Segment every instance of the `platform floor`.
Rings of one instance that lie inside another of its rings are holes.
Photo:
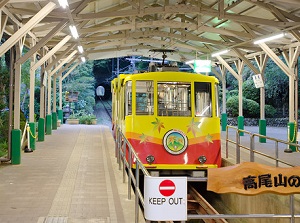
[[[121,170],[119,172],[114,153],[114,142],[109,127],[101,125],[69,125],[65,124],[58,128],[58,130],[53,130],[51,135],[45,135],[45,142],[37,142],[35,151],[31,153],[21,153],[21,165],[0,164],[0,223],[7,223],[118,223],[133,223],[135,214],[134,211],[134,195],[131,200],[127,200],[127,184],[123,183]],[[139,222],[144,222],[141,216]]]

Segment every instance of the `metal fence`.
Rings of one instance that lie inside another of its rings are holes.
[[[139,187],[140,177],[140,172],[145,176],[150,176],[150,174],[144,166],[133,148],[126,138],[122,133],[119,128],[117,128],[116,137],[115,150],[115,154],[117,158],[117,162],[119,166],[119,170],[123,170],[123,182],[126,183],[126,175],[128,178],[128,199],[131,200],[131,188],[132,186],[135,194],[135,223],[139,223],[139,204],[141,204],[143,208],[145,204],[143,194]],[[264,137],[270,140],[277,142],[275,148],[276,154],[278,154],[278,143],[283,143],[285,144],[299,147],[299,145],[257,134],[238,129],[236,127],[228,126],[226,132],[226,156],[228,156],[228,143],[236,144],[236,162],[240,164],[241,158],[240,154],[242,149],[246,149],[244,150],[250,151],[250,160],[254,162],[255,153],[269,158],[276,162],[276,166],[281,163],[291,166],[293,166],[282,160],[280,160],[278,156],[272,157],[268,155],[255,150],[254,145],[254,137]],[[259,219],[263,218],[280,219],[278,218],[286,219],[290,219],[290,223],[295,223],[295,218],[300,218],[300,214],[295,214],[295,208],[294,195],[290,195],[290,214],[221,214],[213,215],[205,214],[207,215],[189,214],[187,216],[188,220],[205,219]],[[250,148],[246,147],[240,143],[240,132],[243,132],[249,135],[250,139]],[[228,139],[228,128],[234,129],[236,132],[236,141]],[[208,178],[198,178],[188,177],[187,180],[189,182],[206,182]],[[135,161],[136,168],[134,171],[131,167],[133,158]],[[126,159],[128,157],[131,159]]]

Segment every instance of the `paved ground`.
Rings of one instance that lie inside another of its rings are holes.
[[[1,178],[0,185],[0,223],[60,223],[64,222],[73,223],[130,223],[134,222],[134,199],[130,200],[127,199],[127,185],[122,182],[122,173],[118,169],[114,155],[114,142],[108,127],[99,125],[64,125],[51,133],[53,135],[47,135],[44,142],[37,142],[37,147],[35,151],[31,153],[22,153],[21,165],[0,164],[0,174]]]

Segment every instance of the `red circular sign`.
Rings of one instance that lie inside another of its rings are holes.
[[[165,180],[160,183],[159,188],[160,193],[164,196],[170,196],[174,193],[176,188],[174,182],[170,180]]]

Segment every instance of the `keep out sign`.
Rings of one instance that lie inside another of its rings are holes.
[[[146,220],[155,221],[187,221],[187,177],[157,177],[145,176],[144,193],[145,210],[144,210]]]

